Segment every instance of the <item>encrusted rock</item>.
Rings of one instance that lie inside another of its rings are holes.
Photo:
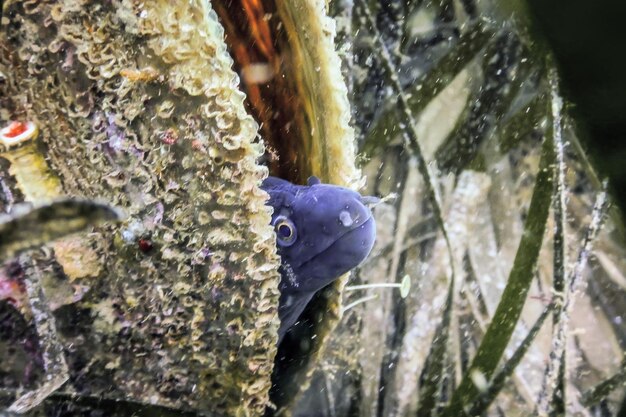
[[[114,1],[65,0],[61,1],[17,1],[5,3],[0,62],[0,70],[4,75],[1,99],[2,114],[14,120],[32,120],[40,127],[39,137],[30,152],[46,163],[60,186],[46,194],[30,194],[30,200],[42,201],[59,194],[101,199],[124,209],[129,217],[121,227],[99,228],[85,238],[84,261],[89,263],[89,273],[76,271],[76,261],[61,250],[73,244],[60,245],[58,262],[49,257],[61,279],[78,279],[88,290],[76,301],[56,308],[57,331],[69,366],[70,380],[50,398],[67,392],[199,411],[214,415],[261,415],[267,403],[276,341],[279,267],[265,194],[257,187],[268,171],[255,162],[264,149],[256,139],[257,125],[245,112],[236,74],[223,42],[223,32],[207,0],[138,2],[130,0]],[[43,179],[34,174],[16,182],[19,188],[40,187]],[[17,389],[22,380],[15,378],[7,389]],[[16,170],[20,161],[6,157]]]

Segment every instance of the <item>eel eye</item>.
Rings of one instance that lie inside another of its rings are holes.
[[[291,220],[284,216],[278,216],[275,221],[274,224],[278,244],[282,246],[290,246],[296,241],[297,235],[296,227]]]

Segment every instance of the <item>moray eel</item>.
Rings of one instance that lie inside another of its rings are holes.
[[[372,249],[376,236],[375,221],[368,206],[378,200],[374,197],[365,197],[350,189],[328,184],[322,184],[318,178],[310,177],[306,186],[295,185],[285,180],[269,176],[260,186],[271,196],[266,204],[273,206],[272,224],[276,233],[277,251],[281,258],[281,281],[279,287],[281,293],[278,312],[281,323],[279,330],[279,344],[291,326],[295,324],[298,318],[315,293],[364,261]]]

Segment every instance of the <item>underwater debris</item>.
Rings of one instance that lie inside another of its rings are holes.
[[[42,352],[44,377],[42,383],[35,389],[22,392],[6,410],[10,413],[24,413],[39,405],[52,393],[59,389],[70,378],[69,369],[64,354],[62,343],[58,336],[56,324],[42,286],[43,275],[36,265],[34,258],[31,254],[20,256],[19,262],[23,269],[23,279],[28,297],[29,304]]]
[[[27,307],[33,319],[39,338],[39,345],[42,349],[43,367],[45,375],[43,383],[37,388],[20,394],[6,411],[23,413],[37,406],[69,379],[68,367],[64,357],[62,345],[58,337],[54,318],[51,313],[51,308],[42,286],[43,276],[36,263],[32,254],[21,254],[18,262],[21,267],[19,271],[19,278],[9,276],[0,281],[0,287],[4,288],[4,294],[0,293],[0,300],[7,298],[14,302],[21,298],[21,303],[15,306],[22,310]],[[67,199],[44,206],[33,208],[15,207],[12,215],[5,219],[0,219],[0,261],[9,259],[34,248],[106,221],[119,220],[123,217],[120,212],[104,204],[72,199]]]
[[[11,215],[0,215],[0,260],[8,260],[25,251],[36,248],[68,235],[83,231],[87,228],[105,222],[122,220],[125,216],[118,210],[113,208],[107,204],[72,198],[67,198],[48,204],[40,205],[33,208],[28,205],[15,206]]]
[[[0,131],[0,142],[7,148],[20,144],[36,137],[38,133],[37,125],[33,122],[26,122],[12,121],[11,123]]]
[[[345,291],[350,291],[367,289],[384,288],[398,288],[400,292],[400,295],[403,299],[407,297],[410,291],[411,284],[411,280],[410,275],[406,274],[400,283],[377,283],[369,284],[349,285],[344,288]]]

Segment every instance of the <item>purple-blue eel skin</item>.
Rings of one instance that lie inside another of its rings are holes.
[[[367,204],[377,199],[370,197],[363,197],[359,193],[343,187],[321,183],[317,177],[310,177],[306,186],[295,185],[285,180],[269,176],[260,186],[271,196],[267,204],[273,207],[272,224],[276,233],[277,251],[281,258],[281,281],[279,287],[281,293],[278,312],[281,323],[279,330],[279,344],[291,326],[297,322],[298,318],[315,293],[364,261],[372,249],[376,235],[375,221]]]

